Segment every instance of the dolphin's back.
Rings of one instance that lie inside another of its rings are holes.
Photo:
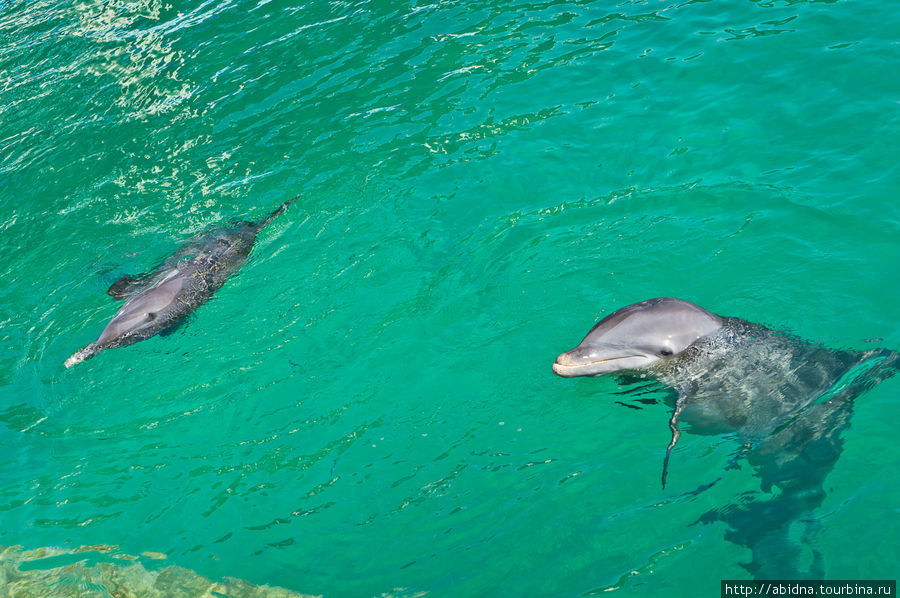
[[[723,327],[715,333],[699,340],[676,358],[656,366],[658,379],[676,390],[683,401],[681,419],[697,433],[736,431],[748,439],[764,437],[795,414],[812,404],[846,390],[864,385],[870,369],[877,366],[881,369],[888,364],[880,364],[886,357],[896,363],[896,353],[888,350],[854,351],[833,350],[786,333],[772,330],[760,325],[735,318],[725,318]]]
[[[152,273],[140,278],[125,276],[110,287],[107,294],[127,301],[107,325],[97,340],[72,355],[65,363],[66,368],[79,363],[106,349],[128,345],[153,336],[176,326],[189,314],[213,295],[229,277],[242,267],[251,252],[258,232],[290,204],[292,199],[280,206],[259,224],[243,221],[226,228],[218,228],[202,238],[184,245]]]

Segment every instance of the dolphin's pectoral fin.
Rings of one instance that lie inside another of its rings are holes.
[[[175,332],[180,326],[177,324],[167,328],[159,333],[160,338],[161,337],[165,337],[169,336]]]
[[[123,300],[133,295],[139,290],[146,286],[146,277],[138,278],[134,278],[129,275],[125,275],[112,284],[107,291],[107,294],[118,300]]]
[[[678,418],[684,406],[684,400],[683,396],[680,396],[677,402],[670,420],[669,425],[672,435],[671,441],[666,450],[666,454],[664,460],[662,474],[662,488],[665,489],[667,474],[667,468],[671,452],[680,437],[680,431],[678,427]]]
[[[756,446],[751,442],[747,441],[742,444],[739,450],[736,451],[725,467],[726,470],[739,469],[741,468],[740,461]]]
[[[188,321],[189,317],[183,317],[175,322],[171,325],[160,332],[159,335],[161,337],[166,337],[171,335],[179,329]]]

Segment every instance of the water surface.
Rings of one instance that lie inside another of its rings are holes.
[[[574,596],[614,588],[639,596],[714,594],[721,578],[747,578],[748,549],[727,539],[723,523],[696,523],[703,514],[763,493],[751,467],[729,468],[740,445],[730,436],[683,436],[674,454],[666,490],[658,484],[670,410],[662,403],[627,409],[614,379],[556,379],[549,365],[606,312],[641,299],[668,294],[838,348],[900,347],[898,302],[900,147],[897,11],[884,2],[371,2],[11,0],[0,4],[0,444],[0,544],[29,548],[115,545],[124,554],[163,553],[167,562],[216,580],[225,576],[325,596],[438,595]],[[896,407],[897,378],[859,397],[821,507],[807,516],[819,530],[806,541],[802,522],[793,537],[810,554],[819,550],[829,579],[891,578],[898,565]],[[249,263],[175,334],[107,352],[67,371],[61,363],[95,337],[118,308],[104,290],[122,274],[147,271],[206,226],[261,216],[300,192],[301,198],[260,236]]]

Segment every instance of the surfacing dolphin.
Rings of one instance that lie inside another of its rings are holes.
[[[185,317],[206,301],[222,286],[228,277],[243,266],[253,246],[257,234],[297,198],[293,198],[281,205],[264,220],[258,223],[242,221],[226,228],[218,228],[213,232],[185,245],[164,261],[161,266],[149,274],[136,278],[126,276],[116,282],[106,292],[117,300],[127,300],[104,329],[98,339],[75,353],[64,362],[67,368],[86,360],[107,349],[129,345],[167,331],[181,323]]]
[[[662,481],[664,488],[669,457],[680,435],[679,422],[684,421],[694,433],[707,434],[734,433],[744,447],[742,454],[755,468],[765,494],[777,486],[781,492],[768,501],[742,500],[739,504],[705,514],[701,521],[724,520],[732,529],[727,538],[753,550],[753,562],[744,565],[753,575],[782,580],[798,576],[796,562],[799,551],[788,539],[788,527],[820,505],[825,495],[823,483],[842,450],[841,432],[848,426],[854,398],[866,389],[897,372],[900,362],[897,352],[884,349],[861,351],[834,350],[741,319],[719,316],[689,302],[664,296],[623,307],[598,322],[577,347],[558,356],[552,370],[563,377],[634,373],[659,382],[675,391],[674,409],[669,423],[672,435],[664,459]],[[821,558],[815,550],[809,576],[821,576]]]

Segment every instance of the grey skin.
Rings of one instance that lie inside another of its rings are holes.
[[[116,299],[126,301],[96,340],[75,353],[64,362],[67,368],[82,362],[107,349],[129,345],[170,330],[207,300],[223,285],[227,278],[243,266],[253,246],[257,234],[291,203],[293,199],[284,203],[260,223],[241,221],[227,228],[220,228],[196,241],[189,243],[165,260],[161,266],[149,274],[136,279],[127,275],[112,285],[107,292]]]
[[[734,434],[742,448],[736,459],[745,458],[754,468],[768,500],[753,500],[748,492],[737,504],[714,510],[701,517],[702,522],[725,521],[732,529],[725,537],[752,550],[753,560],[743,566],[757,578],[776,579],[824,576],[821,557],[806,537],[814,556],[807,575],[797,570],[801,552],[789,537],[792,523],[809,520],[809,513],[820,506],[825,497],[824,480],[839,457],[843,442],[840,434],[848,427],[854,399],[867,389],[896,373],[900,364],[898,353],[884,348],[864,351],[835,350],[739,318],[721,317],[687,301],[662,296],[619,309],[596,324],[577,347],[558,356],[552,370],[563,377],[631,374],[658,382],[674,396],[670,427],[672,435],[663,466],[663,488],[670,454],[679,437],[679,420],[685,423],[694,434]],[[781,491],[771,496],[773,486]]]
[[[722,327],[723,319],[696,305],[679,299],[664,297],[648,300],[624,307],[607,316],[595,325],[577,347],[558,356],[552,370],[562,377],[587,376],[598,376],[625,370],[631,370],[644,368],[660,360],[682,352],[699,338],[712,333]]]

